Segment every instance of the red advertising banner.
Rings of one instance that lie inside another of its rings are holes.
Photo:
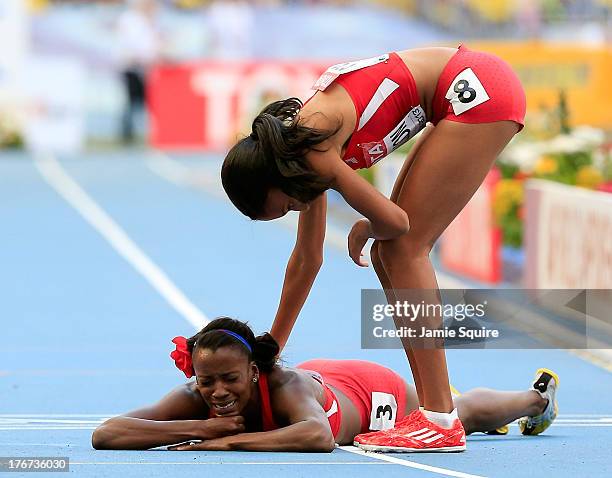
[[[151,72],[148,80],[147,105],[150,117],[150,145],[160,149],[170,149],[223,151],[240,135],[250,132],[251,121],[264,106],[277,99],[297,96],[304,101],[312,95],[311,87],[328,65],[299,62],[271,62],[208,62],[179,65],[160,65]]]
[[[500,177],[499,171],[492,169],[481,186],[464,209],[451,224],[444,233],[441,244],[441,259],[444,266],[450,270],[466,277],[489,283],[497,283],[501,281],[501,256],[502,234],[500,229],[495,225],[492,210],[492,200],[494,187]]]

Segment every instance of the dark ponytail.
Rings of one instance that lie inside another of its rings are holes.
[[[237,143],[228,153],[224,161],[221,173],[223,186],[233,204],[244,214],[253,219],[263,216],[268,191],[272,188],[278,188],[289,196],[305,203],[310,202],[330,187],[329,183],[319,177],[310,167],[305,157],[306,153],[311,150],[323,152],[316,147],[337,133],[342,126],[338,125],[334,130],[321,130],[300,125],[298,121],[298,115],[303,105],[297,97],[271,103],[253,121],[251,134]]]
[[[249,361],[254,361],[257,365],[260,371],[265,372],[271,371],[277,363],[277,358],[280,348],[278,344],[268,332],[255,338],[254,334],[248,324],[228,317],[219,317],[211,322],[199,332],[187,340],[187,345],[189,350],[192,354],[198,348],[204,348],[212,350],[213,352],[222,347],[229,346],[235,347],[244,352],[247,356]],[[232,335],[222,331],[221,329],[232,332],[243,338],[247,343],[251,349],[251,351],[237,338]]]
[[[253,359],[257,364],[259,369],[265,372],[272,370],[277,363],[277,359],[280,349],[280,348],[276,340],[267,332],[259,336],[255,337],[255,346],[253,350]]]

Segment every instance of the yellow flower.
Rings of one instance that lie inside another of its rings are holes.
[[[48,0],[28,0],[27,5],[30,11],[33,12],[38,12],[48,7]]]
[[[554,174],[558,169],[558,164],[556,160],[550,156],[542,156],[537,162],[534,168],[535,175],[543,175]]]
[[[599,170],[592,166],[582,166],[578,171],[576,177],[576,185],[582,187],[590,189],[595,189],[604,182],[604,178],[602,173]]]
[[[496,184],[493,195],[493,213],[498,222],[516,206],[520,206],[523,202],[523,195],[524,191],[521,181],[513,179],[502,179]]]

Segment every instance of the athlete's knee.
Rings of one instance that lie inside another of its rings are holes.
[[[405,266],[405,261],[427,259],[433,247],[433,241],[426,240],[411,232],[391,240],[381,241],[378,247],[378,255],[382,265],[386,270],[390,270],[401,261],[404,268]]]
[[[491,389],[481,387],[470,390],[462,395],[453,399],[460,418],[467,433],[471,433],[477,431],[486,431],[490,428],[492,423],[498,421],[499,409],[491,406],[485,406],[482,404],[495,403],[495,391]]]

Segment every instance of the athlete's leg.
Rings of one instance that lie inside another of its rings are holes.
[[[417,391],[416,387],[412,384],[405,381],[404,382],[406,393],[406,406],[404,412],[405,416],[409,415],[411,411],[418,409],[420,403],[418,399]]]
[[[395,181],[393,189],[390,198],[391,201],[396,202],[408,172],[414,161],[415,156],[420,149],[425,140],[430,134],[435,127],[429,123],[419,136],[410,151]],[[380,241],[374,241],[370,251],[370,259],[374,269],[380,281],[389,304],[395,303],[396,299],[392,286],[383,265],[379,255],[378,248]],[[415,384],[417,384],[416,390],[422,390],[421,381],[417,365],[411,350],[407,349],[406,354],[409,361]],[[422,405],[422,397],[418,396],[418,402]]]
[[[535,416],[541,414],[547,405],[547,400],[534,390],[530,390],[518,392],[499,391],[483,388],[478,388],[469,391],[453,399],[466,433],[483,432],[494,430],[524,416]]]
[[[411,226],[410,231],[399,238],[381,242],[376,250],[393,290],[438,290],[435,273],[429,257],[433,244],[470,199],[482,182],[497,156],[519,129],[518,124],[508,121],[483,124],[468,124],[442,120],[423,143],[407,173],[397,199],[397,204],[407,212]],[[420,378],[416,383],[425,408],[432,411],[449,412],[453,409],[444,349],[410,345],[413,340],[405,337],[402,341],[407,354],[411,354]],[[433,329],[441,324],[441,317],[419,317],[412,326],[426,325]],[[438,301],[437,293],[423,293],[422,299],[428,303]],[[396,317],[396,325],[402,325]]]
[[[466,433],[483,432],[494,430],[524,416],[536,416],[542,413],[547,404],[547,400],[534,390],[518,391],[500,391],[484,388],[476,388],[453,398],[453,401]],[[404,412],[406,416],[419,407],[415,385],[405,382],[406,396],[406,406]]]
[[[378,277],[385,294],[388,303],[391,304],[395,303],[396,297],[393,288],[384,268],[378,252],[380,241],[374,241],[370,251],[370,259],[374,269]],[[419,405],[423,406],[423,397],[417,395],[418,391],[423,389],[417,363],[414,357],[412,350],[409,345],[404,344],[404,348],[409,362],[416,388],[412,385],[410,385],[414,391],[417,402],[417,409]]]

